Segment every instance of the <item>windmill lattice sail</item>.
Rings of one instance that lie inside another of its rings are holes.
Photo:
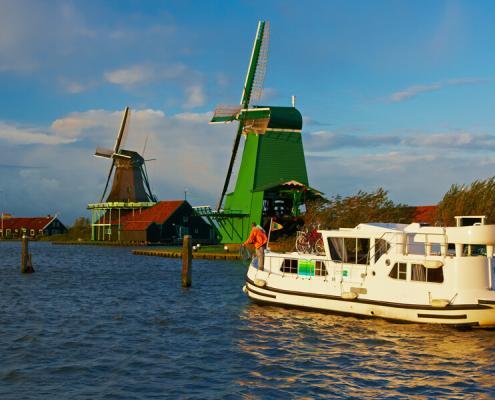
[[[255,75],[253,80],[249,104],[259,104],[262,96],[267,63],[268,61],[268,56],[270,33],[270,25],[269,21],[266,21],[263,31],[263,36],[257,62],[257,66]]]
[[[221,123],[228,123],[236,120],[238,115],[241,110],[241,106],[235,105],[219,105],[215,110],[210,124]]]

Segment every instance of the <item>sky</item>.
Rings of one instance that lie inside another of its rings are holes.
[[[290,105],[293,94],[304,119],[303,138],[310,184],[328,196],[353,194],[360,190],[371,191],[383,186],[393,201],[414,205],[436,204],[453,183],[463,184],[495,175],[495,23],[495,3],[491,1],[254,1],[114,1],[0,0],[0,210],[22,217],[58,213],[63,222],[70,225],[77,216],[89,216],[86,204],[99,201],[110,165],[108,160],[92,157],[96,147],[112,147],[125,105],[132,110],[126,147],[141,152],[147,139],[145,159],[157,159],[147,163],[152,190],[161,199],[187,198],[194,205],[215,205],[222,187],[236,130],[235,125],[207,125],[216,105],[239,103],[258,20],[270,20],[270,48],[262,102],[271,105]]]

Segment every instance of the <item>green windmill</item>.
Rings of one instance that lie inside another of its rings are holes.
[[[225,181],[216,210],[206,207],[196,207],[197,213],[209,219],[217,227],[222,243],[239,243],[245,240],[249,234],[252,221],[264,226],[273,216],[280,221],[297,218],[300,206],[304,203],[305,197],[319,193],[309,187],[301,133],[302,127],[302,116],[295,107],[279,107],[258,105],[261,97],[268,56],[269,32],[269,22],[259,21],[251,57],[239,106],[218,106],[210,123],[226,123],[239,121]],[[227,194],[238,150],[243,136],[245,137],[244,147],[235,186],[232,192]]]

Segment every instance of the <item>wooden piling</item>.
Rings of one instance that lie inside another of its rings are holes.
[[[34,272],[31,255],[29,252],[28,245],[29,240],[27,236],[23,235],[22,239],[21,256],[21,273],[30,273]]]
[[[192,241],[190,235],[185,235],[183,238],[182,261],[182,287],[190,287],[192,283]]]

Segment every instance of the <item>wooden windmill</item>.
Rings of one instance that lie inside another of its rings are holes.
[[[210,123],[226,123],[238,121],[238,126],[224,184],[216,210],[198,208],[197,213],[215,222],[223,243],[238,243],[244,241],[248,235],[252,221],[263,225],[277,209],[281,215],[291,217],[291,212],[299,207],[297,197],[287,193],[285,182],[295,182],[299,185],[297,190],[303,191],[309,188],[301,134],[302,126],[302,116],[295,107],[279,107],[259,105],[262,92],[268,56],[269,22],[259,21],[251,56],[239,106],[218,106]],[[227,194],[238,150],[243,136],[245,137],[244,147],[235,186],[232,192]]]
[[[135,202],[155,202],[156,199],[151,190],[148,177],[144,158],[137,152],[123,149],[124,144],[127,134],[130,116],[130,112],[129,107],[125,107],[124,113],[121,125],[113,149],[97,148],[94,156],[111,159],[111,164],[104,190],[101,197],[100,202],[104,201],[112,174],[115,171],[111,188],[108,196],[105,201],[108,202],[124,202],[128,203]]]

